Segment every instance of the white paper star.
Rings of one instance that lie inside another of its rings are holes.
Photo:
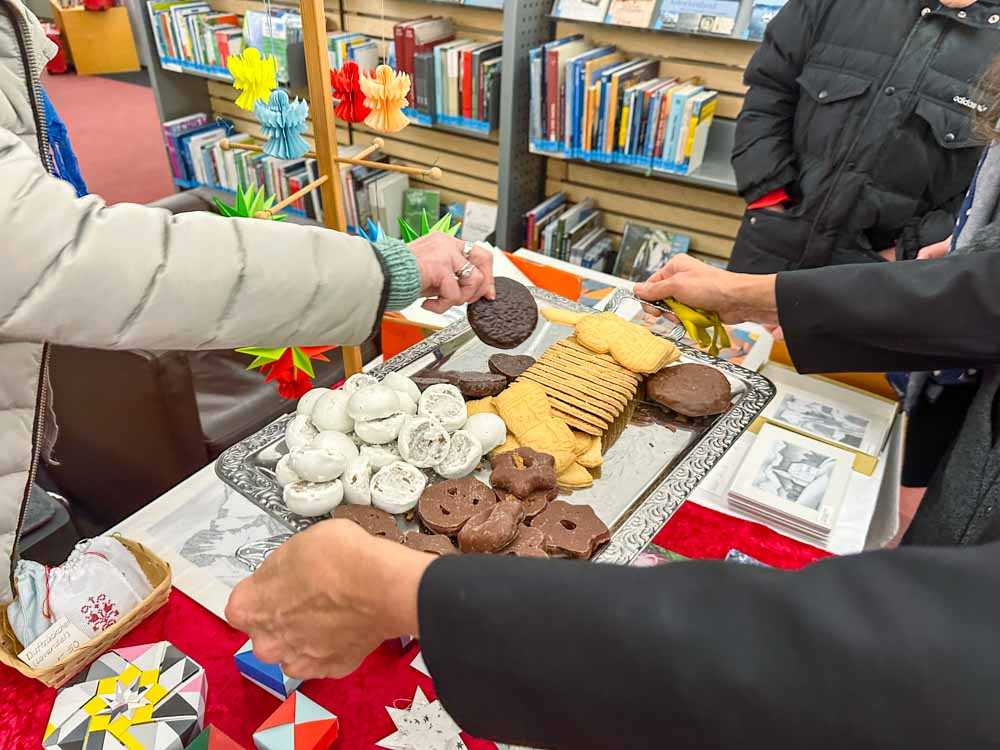
[[[439,701],[429,702],[418,686],[409,709],[398,709],[394,707],[385,707],[398,730],[376,743],[377,746],[391,750],[466,750],[466,746],[460,736],[460,729],[446,712]]]
[[[416,656],[409,665],[414,669],[428,677],[431,676],[424,660],[422,652],[418,652]]]

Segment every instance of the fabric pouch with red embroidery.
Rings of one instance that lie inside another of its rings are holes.
[[[142,602],[152,592],[152,587],[133,555],[116,540],[109,536],[80,541],[62,566],[48,568],[29,561],[19,561],[15,578],[18,597],[8,608],[8,618],[19,641],[26,647],[54,623],[64,617],[86,635],[95,635],[107,629]]]

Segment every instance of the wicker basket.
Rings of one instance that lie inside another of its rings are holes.
[[[116,535],[112,535],[133,554],[154,590],[134,609],[109,628],[53,665],[40,669],[33,669],[19,659],[17,655],[22,649],[12,631],[7,617],[6,606],[0,611],[0,663],[11,667],[27,677],[37,680],[50,687],[58,688],[112,647],[117,641],[167,602],[171,586],[171,574],[169,565],[139,543]]]

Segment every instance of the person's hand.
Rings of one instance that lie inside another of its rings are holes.
[[[323,521],[296,535],[272,553],[251,577],[241,582],[231,594],[225,613],[229,624],[251,636],[255,655],[266,663],[279,664],[288,676],[298,678],[341,677],[350,673],[384,640],[405,635],[418,635],[417,596],[420,579],[433,557],[373,536],[349,520]]]
[[[475,301],[481,298],[493,299],[495,295],[491,251],[474,244],[467,259],[463,253],[466,243],[443,233],[436,232],[413,240],[408,246],[416,258],[421,272],[422,296],[427,297],[422,306],[432,312],[441,313],[454,306]]]
[[[951,247],[952,238],[950,237],[940,242],[923,247],[918,253],[917,260],[924,260],[942,258],[948,255]]]
[[[713,267],[682,254],[676,256],[652,275],[646,282],[637,284],[634,290],[636,296],[649,301],[660,301],[670,296],[687,305],[717,312],[725,323],[752,321],[770,325],[778,325],[778,317],[775,290],[775,275],[757,275],[737,274]]]

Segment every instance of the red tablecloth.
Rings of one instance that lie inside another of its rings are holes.
[[[123,639],[122,646],[168,640],[204,666],[209,682],[207,720],[247,748],[252,748],[251,733],[278,705],[278,700],[242,678],[235,669],[233,655],[246,639],[181,592],[174,589],[167,605]],[[302,691],[341,718],[341,734],[335,746],[340,750],[366,749],[395,730],[383,706],[411,697],[418,684],[432,700],[435,694],[430,680],[408,666],[417,650],[413,644],[402,655],[398,643],[389,642],[371,655],[357,672],[342,680],[309,681]],[[774,567],[796,569],[828,555],[823,551],[785,538],[760,525],[738,520],[687,502],[655,538],[657,544],[687,557],[719,559],[733,547]],[[9,668],[0,667],[0,747],[4,750],[31,750],[38,749],[56,691],[24,678]],[[465,737],[470,748],[492,748],[493,744]]]

